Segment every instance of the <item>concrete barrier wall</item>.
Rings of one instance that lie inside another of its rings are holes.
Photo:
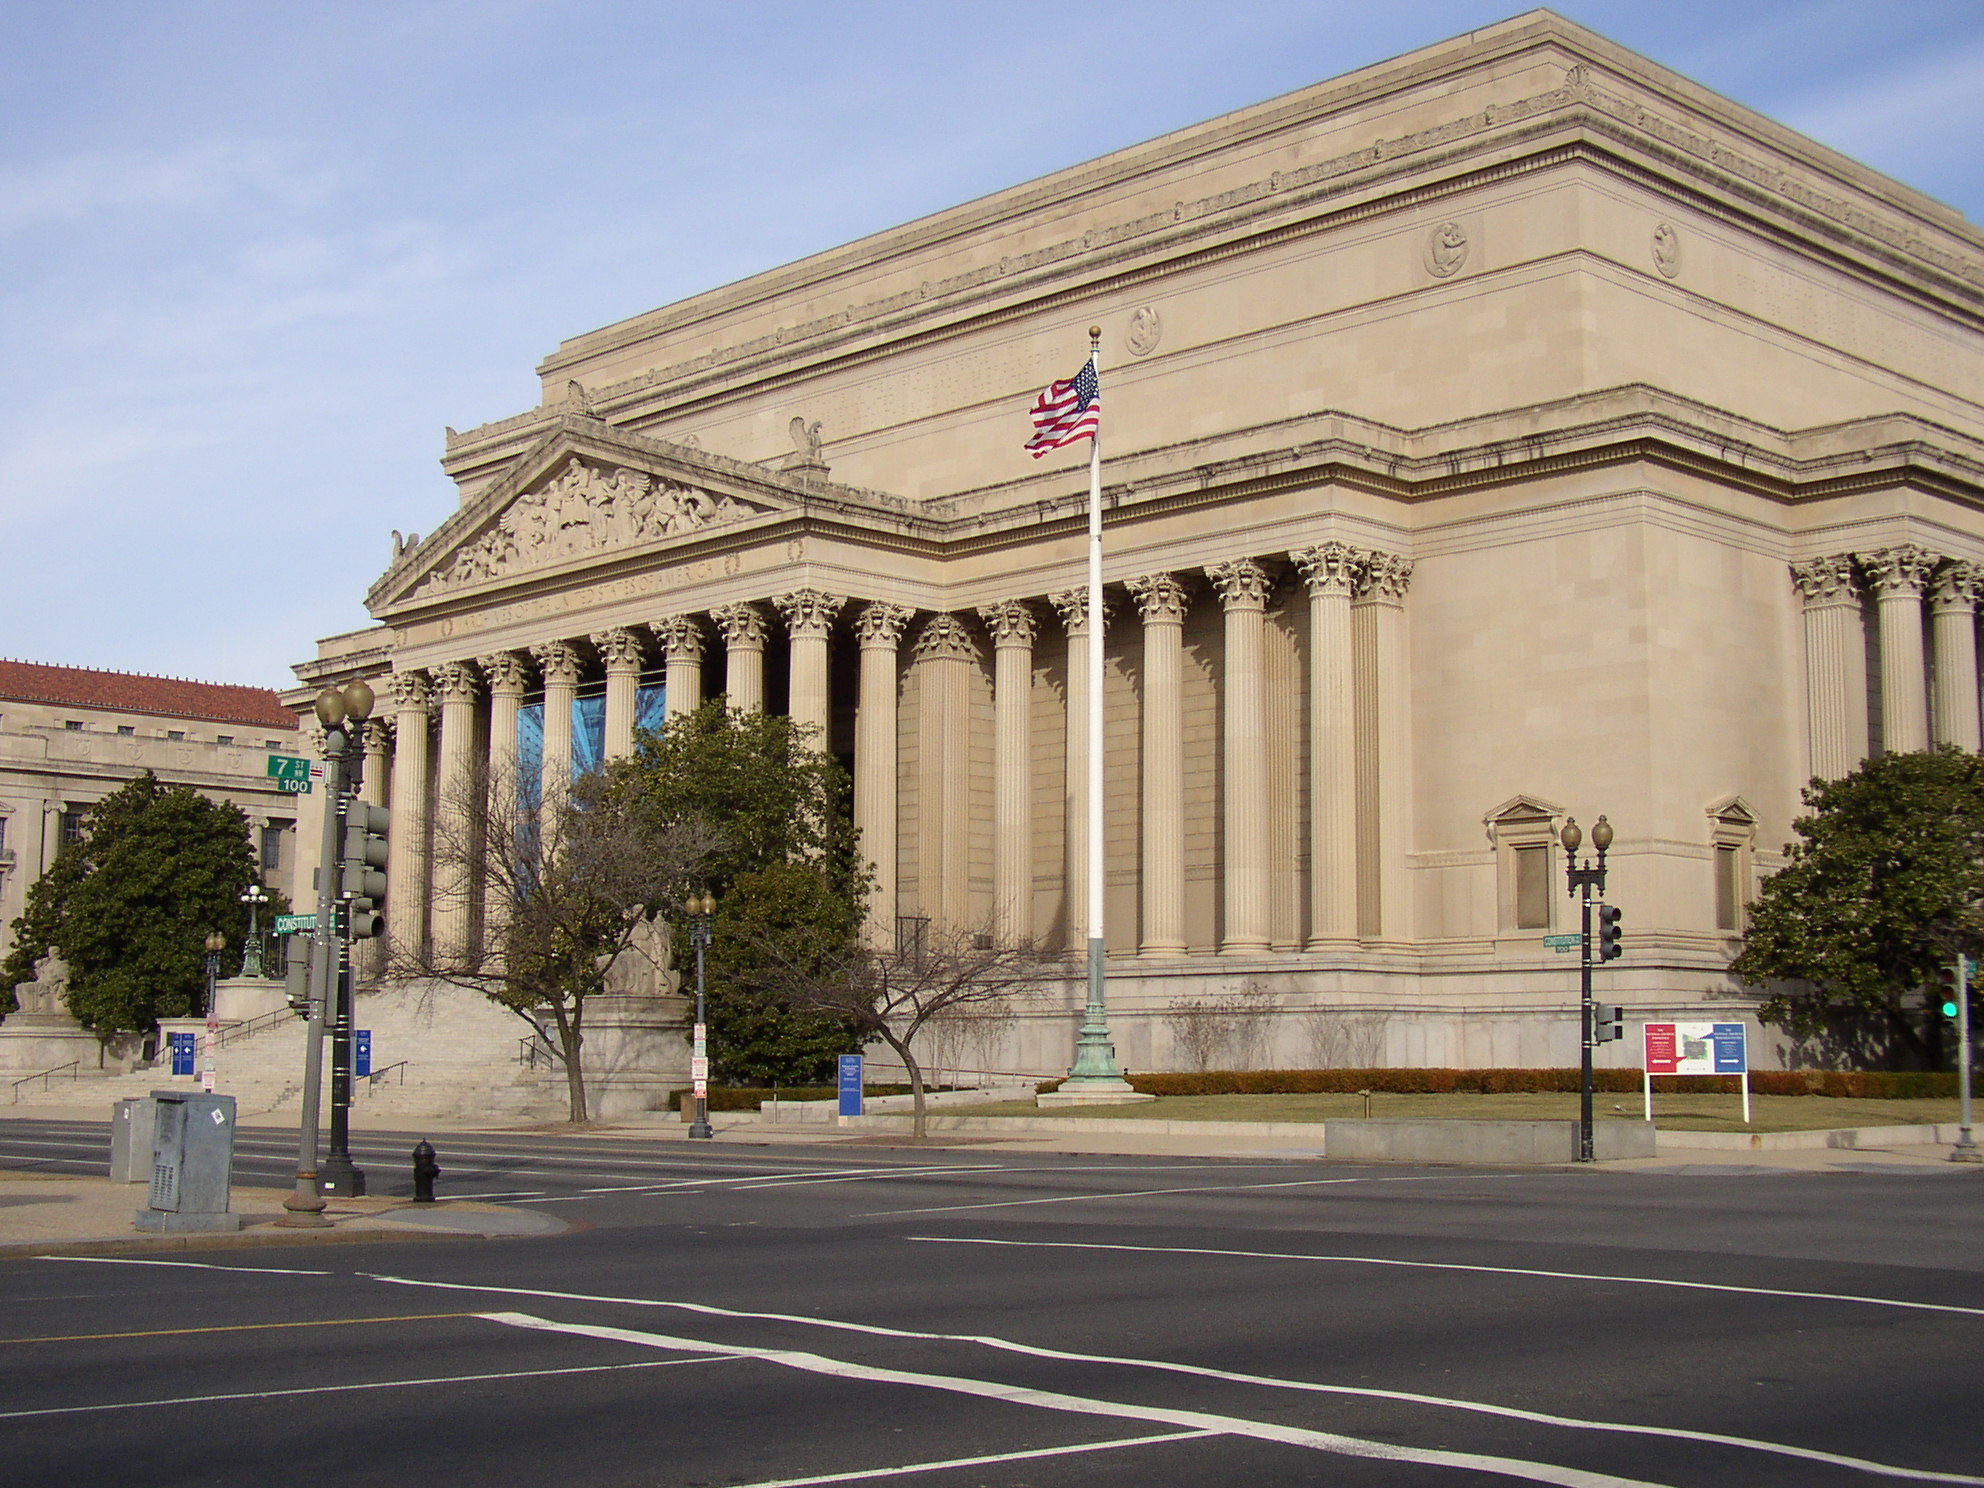
[[[1576,1161],[1578,1125],[1573,1121],[1537,1120],[1394,1120],[1373,1119],[1327,1122],[1326,1149],[1330,1158],[1367,1161],[1436,1162],[1524,1165],[1555,1165]],[[1600,1160],[1655,1156],[1654,1126],[1644,1122],[1608,1120],[1594,1124],[1594,1154]]]

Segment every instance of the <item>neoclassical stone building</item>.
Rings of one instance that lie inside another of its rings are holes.
[[[1556,17],[1539,12],[1274,100],[566,342],[543,362],[540,406],[446,439],[460,507],[427,537],[401,545],[367,599],[377,627],[324,641],[294,701],[322,681],[367,674],[391,704],[369,736],[372,787],[397,808],[394,934],[473,935],[477,906],[429,891],[421,845],[447,781],[481,756],[554,778],[629,748],[635,725],[713,696],[802,718],[853,771],[855,813],[879,876],[875,915],[991,925],[1074,948],[1085,935],[1083,565],[1085,445],[1033,462],[1021,450],[1033,393],[1073,371],[1102,326],[1106,532],[1106,932],[1117,1044],[1132,1069],[1175,1061],[1176,1003],[1250,987],[1281,1009],[1257,1057],[1312,1062],[1355,1021],[1391,1062],[1539,1064],[1573,1060],[1575,964],[1541,939],[1576,922],[1554,836],[1566,815],[1615,823],[1612,898],[1626,909],[1627,953],[1605,979],[1634,1013],[1745,1005],[1724,974],[1750,895],[1790,834],[1802,784],[1879,750],[1980,742],[1976,612],[1984,550],[1984,235],[1955,212]],[[1022,1021],[994,1062],[1049,1071],[1067,1060],[1078,985]]]

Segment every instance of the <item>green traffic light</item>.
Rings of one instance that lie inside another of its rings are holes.
[[[1958,1007],[1954,1000],[1945,1000],[1941,1005],[1941,1013],[1943,1017],[1953,1019],[1958,1015]]]

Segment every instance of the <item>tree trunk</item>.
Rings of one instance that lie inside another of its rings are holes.
[[[553,1009],[558,1028],[561,1051],[566,1070],[569,1106],[569,1120],[574,1124],[586,1124],[589,1120],[587,1100],[582,1067],[582,1035],[577,1016],[560,1004]]]
[[[881,1030],[881,1036],[898,1054],[903,1062],[911,1083],[913,1102],[913,1140],[923,1140],[927,1134],[925,1090],[921,1067],[910,1050],[908,1038],[899,1039],[885,1025]],[[910,1038],[916,1030],[911,1029]]]

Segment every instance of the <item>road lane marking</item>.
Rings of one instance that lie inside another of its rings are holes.
[[[907,1236],[908,1240],[921,1243],[1065,1249],[1215,1256],[1439,1270],[1637,1285],[1797,1299],[1832,1301],[1984,1318],[1984,1308],[1845,1294],[1609,1274],[1564,1272],[1544,1269],[1408,1260],[1362,1256],[1267,1252],[1199,1247],[1171,1247],[1091,1242],[1045,1242],[969,1237]]]
[[[0,1420],[70,1415],[175,1406],[263,1400],[323,1394],[588,1374],[724,1362],[747,1356],[716,1356],[535,1370],[486,1373],[217,1394],[0,1412]]]
[[[785,1323],[884,1338],[969,1344],[1041,1359],[1135,1368],[1299,1392],[1378,1399],[1493,1416],[1560,1428],[1678,1440],[1737,1448],[1908,1480],[1969,1485],[1984,1485],[1984,1478],[1900,1466],[1785,1443],[1677,1428],[1559,1416],[1485,1402],[1368,1387],[1345,1386],[1229,1371],[1171,1361],[1063,1350],[987,1335],[959,1334],[903,1329],[820,1317],[738,1309],[675,1300],[609,1296],[479,1284],[427,1281],[361,1272],[376,1281],[407,1286],[678,1310],[709,1317]]]
[[[1671,1488],[1663,1485],[1530,1460],[1398,1445],[1216,1413],[1123,1403],[966,1377],[866,1365],[800,1350],[752,1348],[599,1325],[560,1322],[525,1313],[501,1312],[481,1315],[504,1326],[595,1338],[681,1352],[721,1352],[818,1375],[872,1383],[901,1385],[1080,1415],[1139,1421],[1302,1447],[1347,1457],[1441,1466],[1503,1475],[1562,1488]]]
[[[810,1488],[814,1486],[938,1472],[959,1468],[1089,1453],[1215,1437],[1223,1434],[1212,1430],[1190,1430],[1163,1434],[1049,1448],[1034,1449],[824,1475],[763,1481],[738,1488]]]
[[[260,1274],[326,1276],[337,1275],[329,1270],[240,1266],[212,1263],[156,1260],[122,1257],[44,1255],[32,1258],[44,1261],[79,1264],[144,1266],[211,1270]]]
[[[1423,1177],[1366,1178],[1360,1177],[1325,1178],[1253,1184],[1229,1184],[1170,1188],[1140,1191],[1108,1191],[1016,1200],[867,1212],[854,1217],[881,1217],[952,1212],[1108,1199],[1115,1199],[1223,1191],[1248,1191],[1306,1186],[1321,1186],[1381,1182],[1435,1182],[1447,1174]]]
[[[209,1334],[431,1320],[477,1316],[473,1311],[448,1313],[275,1322],[238,1325],[213,1325],[170,1329],[14,1338],[0,1338],[0,1345],[112,1340]]]

